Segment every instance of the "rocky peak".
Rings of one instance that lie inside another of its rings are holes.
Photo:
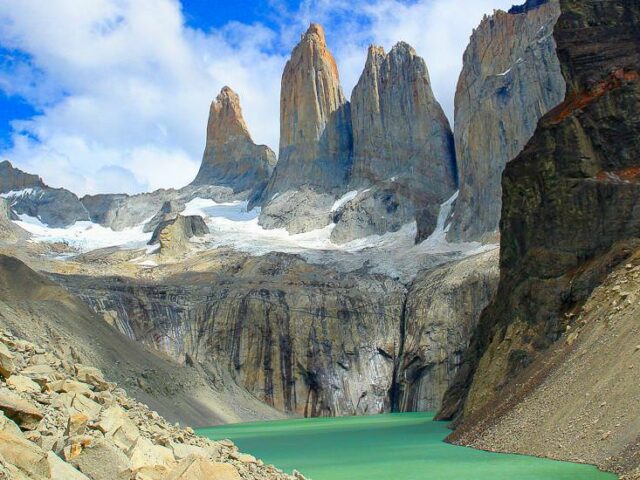
[[[304,185],[311,186],[321,191],[343,186],[346,182],[350,164],[351,136],[351,122],[348,105],[340,85],[337,65],[327,46],[322,26],[312,23],[293,51],[282,75],[280,122],[280,149],[279,160],[267,190],[266,199],[271,198],[274,194],[296,189]]]
[[[251,137],[247,126],[243,117],[238,94],[226,85],[211,104],[208,124],[207,127],[207,143],[213,143],[221,145],[236,137],[240,137],[250,141]]]
[[[387,55],[382,47],[370,46],[363,73],[353,91],[351,99],[351,117],[353,133],[353,160],[351,180],[353,190],[372,187],[346,206],[332,237],[333,241],[342,242],[368,234],[381,234],[387,231],[395,231],[411,221],[424,219],[429,225],[418,229],[426,235],[432,232],[439,206],[454,193],[456,181],[453,136],[446,116],[433,94],[426,64],[406,42],[398,42]],[[423,215],[421,210],[430,210],[430,215]]]
[[[36,175],[26,173],[19,169],[14,167],[8,160],[0,161],[0,193],[6,193],[12,191],[19,191],[28,188],[43,188],[46,186],[41,178]]]
[[[227,186],[232,188],[236,191],[252,190],[251,196],[259,195],[265,187],[276,161],[274,152],[266,146],[254,144],[245,121],[243,117],[238,94],[226,85],[211,104],[207,129],[207,140],[202,163],[193,185],[204,185]]]

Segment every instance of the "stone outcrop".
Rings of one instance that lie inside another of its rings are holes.
[[[39,176],[26,173],[12,166],[10,162],[4,160],[0,165],[0,192],[8,203],[11,210],[18,215],[24,214],[35,218],[47,225],[53,227],[67,227],[78,221],[89,220],[89,214],[75,194],[63,188],[52,188],[46,185]]]
[[[401,225],[416,219],[417,209],[436,209],[454,193],[456,184],[455,156],[452,133],[447,118],[432,92],[426,64],[407,43],[399,42],[387,55],[381,47],[370,46],[364,70],[351,96],[351,115],[353,131],[353,163],[351,177],[351,188],[357,190],[379,186],[387,192],[376,196],[393,196],[403,205],[400,211],[390,212],[385,205],[376,204],[364,199],[354,199],[350,211],[359,210],[361,215],[342,215],[335,231],[334,240],[343,241],[363,236],[361,231],[366,227],[368,235],[397,230],[397,226],[388,224],[390,218]],[[366,220],[362,214],[369,211]],[[355,231],[348,233],[353,226]]]
[[[201,237],[210,233],[209,229],[201,216],[185,216],[177,214],[171,218],[167,218],[160,222],[154,231],[148,245],[160,244],[160,254],[169,256],[182,254],[189,250],[189,240],[194,237]]]
[[[240,453],[233,443],[227,440],[216,442],[197,436],[191,428],[184,429],[169,423],[156,412],[127,396],[126,392],[113,383],[107,382],[98,369],[68,362],[47,351],[8,332],[1,331],[0,345],[9,352],[16,366],[15,372],[0,382],[0,467],[7,478],[41,480],[101,480],[128,479],[162,480],[166,479],[187,480],[217,479],[286,480],[293,477],[246,454]],[[28,379],[36,388],[24,388],[24,383],[10,383],[11,379],[18,376]],[[60,388],[61,384],[70,385],[74,388]]]
[[[324,32],[321,26],[312,24],[294,49],[285,67],[282,79],[280,111],[280,144],[278,162],[263,197],[265,203],[275,195],[304,186],[308,186],[324,192],[343,187],[346,183],[350,168],[352,139],[350,109],[340,86],[337,65],[326,44]]]
[[[496,11],[491,17],[486,17],[474,31],[464,55],[463,68],[458,81],[455,99],[455,139],[459,176],[459,194],[451,226],[447,238],[451,241],[485,240],[497,231],[500,217],[501,193],[500,178],[505,165],[520,152],[535,130],[538,119],[564,99],[565,87],[555,49],[555,42],[551,32],[560,12],[557,0],[527,2],[526,8],[516,8],[510,12]]]
[[[276,158],[274,152],[266,146],[254,144],[242,114],[239,96],[230,88],[225,86],[211,105],[207,127],[207,134],[206,145],[200,170],[191,185],[206,185],[227,186],[236,191],[254,190],[254,195],[259,196],[265,188],[276,162]]]
[[[561,0],[562,13],[553,32],[568,89],[565,100],[541,119],[533,137],[517,158],[507,164],[503,180],[503,201],[501,225],[501,279],[496,299],[484,312],[456,380],[446,396],[440,418],[450,418],[463,413],[470,423],[486,409],[518,373],[532,363],[570,327],[585,300],[613,267],[624,260],[637,246],[640,235],[640,213],[637,207],[640,197],[640,36],[640,5],[635,2]]]
[[[482,311],[494,297],[499,279],[498,262],[498,250],[496,249],[418,275],[409,291],[402,321],[402,351],[399,357],[395,384],[396,390],[393,394],[394,409],[398,411],[437,411],[441,405],[442,397],[456,374]]]
[[[29,188],[45,188],[46,186],[40,177],[36,175],[26,173],[19,169],[13,167],[13,166],[9,161],[5,160],[0,163],[0,193],[4,193],[23,190]]]

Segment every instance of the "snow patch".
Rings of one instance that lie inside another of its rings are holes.
[[[53,228],[44,224],[37,218],[23,214],[19,216],[20,220],[13,222],[33,235],[30,240],[37,242],[50,243],[66,243],[82,252],[113,246],[139,247],[145,245],[152,234],[143,232],[143,224],[133,228],[117,231],[111,229],[89,221],[79,221],[66,228]]]
[[[342,196],[342,197],[335,201],[331,209],[331,212],[335,212],[339,210],[347,203],[352,200],[356,198],[358,194],[358,190],[354,190],[348,192]]]

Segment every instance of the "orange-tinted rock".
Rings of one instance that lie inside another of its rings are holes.
[[[206,185],[227,186],[239,191],[254,189],[262,190],[268,180],[276,161],[275,154],[267,146],[254,144],[242,114],[239,97],[230,87],[224,87],[211,105],[207,129],[207,137],[205,150],[202,163],[193,185]]]

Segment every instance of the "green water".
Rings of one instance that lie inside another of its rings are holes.
[[[237,424],[201,429],[197,433],[212,439],[232,439],[241,449],[289,472],[295,468],[313,480],[607,480],[616,479],[616,475],[600,472],[594,467],[523,456],[490,453],[447,444],[442,441],[450,433],[445,422],[432,422],[432,415],[423,413],[407,413],[361,417],[305,419]]]

